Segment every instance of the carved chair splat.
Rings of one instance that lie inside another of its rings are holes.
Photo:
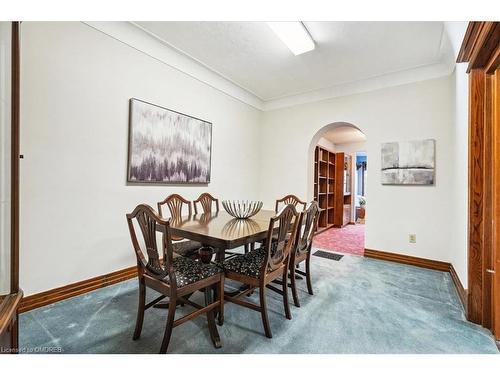
[[[198,207],[197,209],[198,202],[201,206],[203,211],[203,213],[208,214],[212,212],[212,205],[215,204],[216,212],[220,211],[219,210],[219,200],[215,198],[210,194],[206,192],[200,195],[197,199],[193,201],[195,215],[196,214],[197,216],[198,212]]]
[[[157,203],[158,212],[161,217],[165,217],[162,208],[167,205],[170,215],[170,222],[177,224],[182,223],[182,219],[184,208],[187,207],[187,213],[190,218],[192,215],[192,203],[178,194],[171,194],[162,201]],[[184,242],[184,237],[172,236],[172,240],[175,241],[173,246],[174,248],[174,252],[180,255],[188,257],[199,257],[198,251],[202,244],[198,242],[189,240]]]
[[[275,208],[275,212],[278,212],[280,205],[283,205],[292,204],[298,211],[299,209],[304,210],[306,207],[306,202],[305,202],[301,200],[296,196],[292,194],[289,194],[282,198],[276,200]]]
[[[310,266],[311,252],[314,235],[315,235],[318,223],[320,210],[317,202],[311,201],[302,214],[299,226],[296,235],[296,239],[290,255],[290,276],[292,293],[294,304],[298,307],[300,307],[300,303],[298,297],[296,285],[296,273],[306,277],[307,288],[310,295],[313,295]],[[305,261],[305,272],[298,269],[298,266]]]

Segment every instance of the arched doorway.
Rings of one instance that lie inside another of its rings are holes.
[[[308,196],[317,201],[322,209],[320,216],[317,236],[315,242],[315,247],[325,250],[354,255],[364,255],[366,204],[367,158],[366,136],[356,125],[346,122],[336,122],[327,125],[320,129],[313,137],[309,146]]]

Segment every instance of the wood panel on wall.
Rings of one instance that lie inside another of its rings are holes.
[[[16,353],[18,348],[18,307],[23,294],[19,287],[19,171],[20,137],[20,22],[12,22],[11,43],[11,71],[10,75],[11,79],[11,116],[10,123],[11,145],[11,166],[10,170],[11,192],[11,197],[10,204],[11,208],[10,217],[10,294],[0,297],[0,353]]]
[[[469,216],[468,251],[468,319],[492,330],[496,338],[500,338],[500,327],[498,323],[500,316],[500,298],[495,291],[500,291],[500,269],[499,265],[500,251],[498,243],[498,237],[500,214],[500,196],[499,179],[500,171],[498,108],[498,70],[500,63],[500,22],[471,22],[468,27],[456,62],[468,62],[469,84]]]
[[[484,97],[485,83],[484,74],[479,70],[471,70],[469,78],[469,85],[470,89],[469,96],[469,238],[468,261],[468,292],[469,290],[468,302],[469,320],[478,323],[482,323],[482,314],[483,310],[482,306],[483,274],[484,223],[483,210],[485,175],[485,169],[484,160],[485,152],[484,142],[485,130],[484,117],[482,114],[482,109],[484,105]]]
[[[493,168],[492,179],[493,193],[492,191],[493,203],[491,206],[493,215],[492,220],[492,269],[500,273],[500,251],[499,247],[500,235],[500,219],[498,214],[500,211],[500,168]],[[492,101],[493,105],[492,112],[492,150],[493,166],[500,166],[500,72],[498,67],[492,77]],[[493,312],[491,322],[492,331],[494,332],[497,339],[500,338],[500,275],[496,272],[491,288],[492,300],[492,310]]]

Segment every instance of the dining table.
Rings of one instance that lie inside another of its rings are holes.
[[[209,252],[201,255],[201,261],[205,263],[210,263],[215,252],[217,262],[223,262],[227,252],[229,250],[248,245],[264,240],[268,232],[271,218],[277,214],[272,210],[261,210],[251,218],[243,219],[236,218],[224,211],[219,211],[183,216],[177,220],[169,219],[170,235],[200,242],[203,246],[200,251]],[[154,305],[155,308],[168,308],[168,302],[160,302]],[[164,230],[163,225],[157,223],[156,230],[160,232]],[[237,294],[238,290],[234,292],[224,292],[229,295]],[[247,286],[242,286],[242,290]]]
[[[224,211],[219,211],[183,216],[177,220],[171,220],[169,222],[171,235],[199,242],[203,245],[202,251],[208,249],[216,253],[216,259],[224,262],[226,251],[264,240],[266,238],[269,227],[270,220],[276,213],[272,210],[260,210],[256,215],[246,219],[239,219],[232,216],[228,213]],[[206,254],[202,257],[202,261],[207,262],[211,262],[212,254]],[[157,231],[163,231],[163,225],[157,224]]]

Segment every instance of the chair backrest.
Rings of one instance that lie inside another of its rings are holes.
[[[167,205],[170,213],[170,217],[172,224],[178,223],[182,222],[183,211],[184,207],[187,207],[188,215],[191,216],[192,214],[192,207],[191,202],[187,200],[178,194],[171,194],[166,199],[162,201],[157,203],[158,212],[161,217],[165,217],[162,208],[163,206]],[[172,240],[177,241],[184,239],[181,237],[172,236]]]
[[[304,210],[306,206],[306,202],[305,202],[301,200],[296,196],[291,194],[290,195],[286,195],[285,197],[276,200],[275,208],[275,212],[277,213],[279,209],[280,204],[286,205],[291,204],[297,209],[301,209]]]
[[[265,248],[266,255],[266,259],[263,265],[266,268],[260,272],[264,275],[277,269],[288,262],[290,251],[295,241],[297,228],[299,223],[299,219],[300,215],[293,204],[288,204],[282,208],[278,214],[270,219],[269,227],[267,237]]]
[[[307,205],[306,209],[302,212],[297,231],[296,240],[294,245],[295,253],[293,254],[301,255],[307,252],[311,249],[313,238],[315,234],[319,218],[319,213],[320,211],[318,203],[313,201]]]
[[[192,214],[192,209],[191,202],[187,200],[178,194],[171,194],[162,201],[157,203],[158,208],[158,212],[161,217],[164,217],[162,206],[167,205],[169,210],[171,219],[175,221],[180,221],[183,213],[184,206],[186,206],[188,210],[188,215],[191,216]]]
[[[194,209],[195,214],[199,214],[198,213],[197,203],[201,204],[202,209],[204,214],[208,214],[212,212],[212,204],[215,203],[217,213],[219,210],[219,200],[215,198],[210,194],[208,193],[202,193],[197,199],[193,201]]]
[[[141,204],[134,209],[132,213],[126,215],[130,234],[140,272],[148,274],[150,276],[161,280],[168,276],[170,281],[170,286],[176,288],[176,282],[175,273],[173,267],[173,250],[170,236],[169,221],[162,219],[149,205]],[[134,226],[134,220],[136,220],[142,234],[144,240],[145,250],[141,249]],[[161,226],[162,242],[159,247],[157,237],[157,225]]]

